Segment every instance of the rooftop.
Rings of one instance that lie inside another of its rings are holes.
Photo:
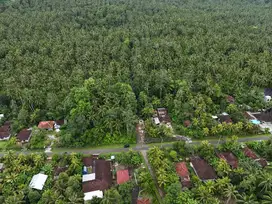
[[[150,200],[147,198],[139,198],[138,197],[137,204],[150,204]]]
[[[93,161],[92,163],[93,160],[91,156],[89,157],[83,157],[82,159],[84,166],[88,167],[93,165]]]
[[[43,129],[53,129],[54,127],[55,122],[53,121],[41,121],[38,126],[38,128]]]
[[[20,131],[17,135],[17,139],[20,141],[30,140],[29,139],[31,135],[31,132],[33,131],[30,130],[24,129]]]
[[[188,178],[190,180],[189,176],[189,172],[187,166],[186,167],[186,162],[178,162],[180,163],[176,163],[176,171],[179,176],[184,178]]]
[[[31,181],[29,185],[29,187],[39,190],[42,190],[46,181],[48,176],[44,174],[40,173],[38,174],[37,174],[33,176]]]
[[[121,170],[117,171],[117,184],[121,184],[126,182],[129,181],[129,172],[126,168],[126,170]]]
[[[9,136],[11,135],[9,131],[5,132],[0,132],[0,139],[3,139],[11,137]]]
[[[219,158],[223,159],[233,168],[237,168],[238,166],[238,160],[232,152],[221,152],[223,153],[219,153],[218,156]]]
[[[196,174],[200,179],[204,181],[207,180],[212,180],[217,178],[215,171],[205,160],[198,157],[191,157],[190,160],[191,160],[191,164]]]
[[[87,182],[88,181],[95,180],[95,176],[96,178],[95,173],[90,173],[92,174],[84,174],[82,177],[82,182]]]
[[[222,124],[224,122],[228,123],[232,123],[231,117],[229,115],[225,115],[223,114],[218,116],[219,120]]]
[[[248,157],[254,159],[258,159],[258,157],[252,150],[247,147],[243,149],[244,154]]]

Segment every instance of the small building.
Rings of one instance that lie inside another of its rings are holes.
[[[0,132],[0,140],[9,140],[11,136],[11,133],[9,132]]]
[[[93,199],[94,197],[103,198],[103,192],[100,190],[95,190],[97,191],[93,191],[85,193],[84,194],[84,201],[89,201]]]
[[[272,88],[265,88],[264,91],[264,101],[266,102],[270,102],[271,101],[272,93]]]
[[[255,153],[256,152],[253,152],[250,148],[246,147],[243,149],[243,151],[245,155],[246,156],[252,159],[257,162],[263,167],[267,166],[268,165],[267,161],[263,158],[259,158]]]
[[[218,177],[217,176],[214,169],[203,159],[202,159],[199,157],[195,156],[190,158],[191,163],[190,164],[193,169],[195,173],[202,181],[214,180]]]
[[[228,103],[234,103],[235,101],[234,97],[230,95],[226,96],[226,99]]]
[[[38,126],[38,128],[43,129],[49,130],[53,130],[54,128],[55,122],[53,121],[41,121]]]
[[[129,172],[126,168],[125,170],[121,170],[117,171],[117,184],[121,184],[126,182],[129,181],[130,177],[129,179]]]
[[[160,123],[166,123],[164,124],[171,123],[171,120],[168,114],[168,112],[166,108],[158,108],[157,111],[157,113]]]
[[[67,166],[61,167],[59,166],[54,168],[54,179],[57,179],[59,176],[59,174],[64,172],[68,170],[68,164]]]
[[[48,177],[47,175],[40,173],[38,174],[37,174],[33,176],[31,181],[29,185],[30,188],[33,188],[38,190],[42,190],[46,181]]]
[[[176,166],[176,171],[179,177],[180,177],[180,181],[183,187],[185,187],[189,188],[191,185],[191,183],[188,169],[186,165],[186,162],[178,162],[180,163],[176,163],[175,168]]]
[[[151,203],[149,199],[147,198],[138,198],[137,203],[138,204],[150,204]]]
[[[87,181],[82,183],[82,189],[84,193],[95,191],[99,190],[102,191],[106,190],[110,188],[112,184],[112,176],[111,165],[111,161],[107,161],[103,159],[98,159],[94,157],[92,161],[92,170],[94,174],[95,172],[95,179],[93,180]]]
[[[222,122],[228,123],[232,123],[232,120],[229,114],[225,113],[220,114],[222,115],[218,115],[218,119],[220,123],[224,123]]]
[[[217,156],[222,159],[224,160],[234,169],[238,167],[238,160],[232,152],[221,152],[223,153],[218,153]]]
[[[29,142],[30,138],[31,138],[32,130],[26,129],[24,129],[20,131],[17,135],[17,140],[21,143],[25,143]]]

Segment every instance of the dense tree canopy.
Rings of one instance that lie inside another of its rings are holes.
[[[23,126],[34,124],[43,119],[69,118],[71,122],[67,125],[71,132],[63,138],[66,142],[90,143],[89,135],[126,134],[131,131],[137,115],[143,117],[149,116],[153,108],[164,106],[168,108],[174,122],[181,125],[186,118],[194,121],[193,125],[200,127],[201,135],[208,132],[202,128],[211,125],[210,114],[214,114],[226,109],[225,97],[232,94],[238,103],[248,105],[255,109],[262,106],[262,95],[260,88],[271,87],[272,20],[271,1],[256,0],[246,1],[235,0],[225,1],[178,0],[131,1],[115,0],[111,1],[67,0],[21,0],[19,1],[7,1],[0,14],[0,89],[0,110]],[[80,134],[82,138],[78,141],[75,136]]]

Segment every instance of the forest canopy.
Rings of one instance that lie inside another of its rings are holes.
[[[151,1],[137,0],[133,1],[115,0],[96,1],[84,0],[17,0],[4,2],[0,10],[0,111],[16,122],[19,127],[25,127],[46,119],[68,119],[69,134],[62,138],[71,145],[78,134],[83,137],[76,142],[85,143],[90,135],[118,135],[131,133],[137,117],[148,118],[156,107],[167,107],[174,122],[181,125],[184,120],[195,118],[197,106],[202,112],[213,114],[226,110],[227,105],[223,102],[227,95],[233,96],[239,104],[245,104],[257,109],[263,105],[261,88],[272,87],[272,34],[272,2],[267,0],[231,0],[227,1],[219,0],[204,1],[200,0],[155,0]]]

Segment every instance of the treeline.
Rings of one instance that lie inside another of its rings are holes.
[[[201,113],[214,114],[225,110],[227,106],[225,98],[228,94],[234,96],[237,103],[248,105],[254,109],[263,107],[263,95],[260,88],[271,87],[272,51],[271,1],[202,1],[198,0],[188,1],[163,0],[147,1],[140,0],[132,1],[118,0],[110,1],[66,0],[21,0],[7,3],[5,10],[0,13],[0,88],[0,110],[13,120],[13,131],[34,124],[41,120],[68,118],[69,136],[62,137],[66,142],[72,144],[76,141],[78,145],[90,142],[90,132],[94,135],[109,142],[112,135],[117,135],[114,140],[131,131],[137,117],[149,118],[153,109],[162,106],[167,107],[174,122],[179,125],[185,120],[204,117]],[[94,85],[89,86],[91,80]]]

